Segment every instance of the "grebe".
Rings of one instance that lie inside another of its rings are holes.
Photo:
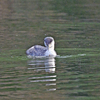
[[[54,47],[55,43],[53,38],[51,37],[46,37],[44,40],[45,47],[40,45],[37,45],[33,46],[26,51],[26,53],[28,57],[41,56],[48,56],[46,57],[51,56],[55,57],[57,55],[54,49]]]

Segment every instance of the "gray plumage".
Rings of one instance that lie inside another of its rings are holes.
[[[27,50],[26,53],[27,55],[36,56],[44,56],[46,51],[47,51],[47,48],[39,45],[36,45],[32,47]]]

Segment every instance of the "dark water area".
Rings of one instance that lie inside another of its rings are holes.
[[[83,0],[85,1],[77,0],[2,0],[0,3],[0,100],[41,100],[81,100],[79,99],[86,100],[100,100],[100,44],[99,46],[100,41],[99,37],[100,37],[100,0]],[[54,37],[55,41],[55,49],[58,55],[60,55],[55,58],[36,58],[28,59],[25,52],[28,48],[35,44],[44,45],[43,41],[46,36],[50,36]]]

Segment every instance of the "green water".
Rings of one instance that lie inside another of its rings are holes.
[[[99,40],[100,34],[100,9],[99,0],[93,0],[89,1],[85,0],[84,1],[80,0],[39,0],[12,0],[6,1],[8,0],[0,1],[0,9],[1,13],[0,14],[0,100],[41,100],[74,100],[99,100],[100,98],[100,47],[99,43],[100,39]],[[25,52],[30,46],[37,44],[44,45],[43,40],[45,36],[50,36],[54,37],[56,43],[55,50],[59,56],[55,58],[49,58],[27,59]]]

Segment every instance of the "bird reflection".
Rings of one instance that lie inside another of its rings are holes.
[[[50,57],[46,58],[33,58],[33,59],[28,61],[28,66],[29,64],[30,66],[32,67],[27,69],[33,69],[39,71],[45,70],[45,72],[54,73],[55,73],[55,59],[53,57]]]
[[[55,58],[53,57],[50,57],[46,58],[34,58],[28,61],[28,67],[29,65],[28,69],[31,70],[33,70],[37,72],[42,72],[43,71],[47,73],[49,73],[49,75],[46,74],[45,76],[44,74],[40,76],[40,74],[38,77],[38,74],[35,78],[34,76],[29,78],[30,80],[30,82],[44,82],[45,83],[46,82],[45,86],[46,84],[46,88],[48,86],[56,86],[56,79],[55,70],[56,72],[55,63]],[[57,89],[55,88],[52,88],[48,89],[48,91],[54,91]]]

